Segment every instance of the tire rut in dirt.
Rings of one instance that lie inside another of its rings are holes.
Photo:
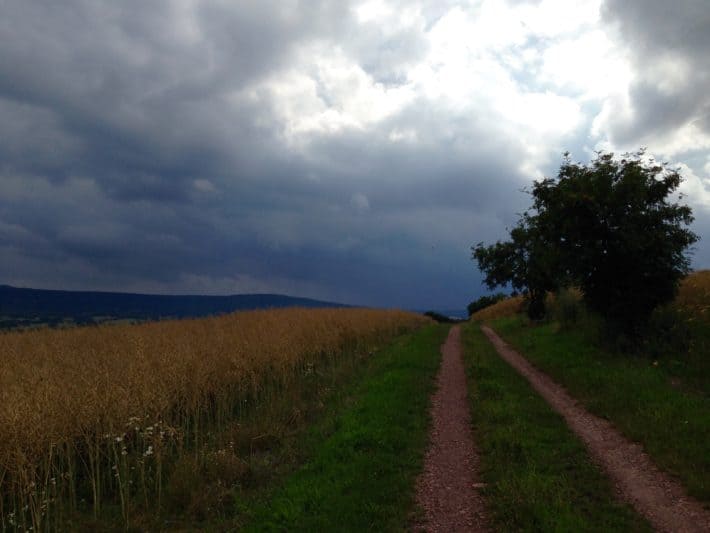
[[[482,326],[482,330],[494,346],[501,357],[530,382],[533,387],[565,420],[574,433],[583,441],[592,457],[605,471],[615,484],[621,498],[630,503],[656,530],[666,532],[710,532],[710,513],[696,500],[688,496],[682,485],[657,468],[639,444],[634,443],[625,437],[609,422],[588,412],[558,384],[544,373],[534,367],[521,355],[504,342],[490,327]]]
[[[450,330],[446,343],[441,347],[442,361],[437,380],[437,390],[432,398],[431,418],[432,424],[430,443],[425,459],[424,470],[417,483],[417,503],[423,511],[423,522],[414,527],[414,531],[441,532],[479,532],[488,531],[483,499],[478,490],[481,486],[478,475],[479,459],[471,431],[471,421],[465,371],[462,358],[461,333],[459,325]]]

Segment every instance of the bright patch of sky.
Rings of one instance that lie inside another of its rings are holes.
[[[486,0],[453,6],[435,19],[426,19],[426,3],[408,2],[406,8],[381,0],[369,0],[353,7],[360,25],[376,24],[386,33],[395,34],[406,30],[418,35],[424,43],[424,54],[406,65],[405,75],[395,84],[382,83],[362,65],[358,56],[326,41],[309,42],[301,47],[294,63],[263,81],[255,90],[270,97],[282,124],[284,135],[292,145],[300,145],[314,135],[326,135],[349,129],[364,129],[387,120],[413,103],[424,99],[463,119],[480,120],[483,116],[490,127],[523,140],[526,156],[521,161],[521,170],[535,176],[541,175],[562,150],[565,140],[588,131],[588,144],[593,147],[603,147],[605,139],[605,122],[628,91],[632,72],[624,53],[605,33],[600,18],[600,0],[579,1],[550,0],[534,3]],[[416,128],[393,128],[388,135],[391,142],[411,141],[422,137]]]
[[[363,129],[383,121],[422,98],[461,118],[484,117],[490,127],[522,140],[525,152],[519,169],[530,176],[542,176],[565,147],[576,149],[580,157],[601,149],[621,151],[634,150],[641,145],[613,142],[613,130],[634,128],[635,110],[631,98],[632,84],[650,75],[661,95],[672,96],[685,87],[692,65],[681,56],[670,51],[654,58],[653,68],[645,72],[634,68],[626,45],[613,37],[600,13],[602,0],[521,2],[482,0],[455,4],[434,19],[426,19],[426,2],[408,2],[405,9],[396,2],[369,0],[353,8],[361,25],[376,24],[386,35],[408,30],[421,37],[425,52],[415,61],[409,63],[398,85],[382,84],[362,66],[356,54],[350,55],[329,42],[309,43],[301,52],[297,63],[264,83],[274,98],[284,126],[284,134],[293,142],[302,135],[326,134],[348,128]],[[633,136],[660,157],[677,161],[679,156],[710,149],[710,135],[691,122],[666,131]],[[422,138],[416,128],[394,129],[389,133],[389,141],[398,142]],[[709,194],[706,182],[697,176],[708,172],[702,166],[687,175],[697,195]],[[569,147],[570,138],[581,145]]]

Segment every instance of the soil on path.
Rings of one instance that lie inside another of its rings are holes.
[[[689,497],[681,485],[656,467],[638,444],[631,442],[607,421],[591,414],[578,404],[564,389],[545,374],[535,368],[523,357],[509,346],[490,328],[482,326],[483,331],[495,347],[500,356],[528,380],[535,389],[557,412],[563,416],[570,427],[583,441],[594,459],[613,481],[622,498],[627,501],[651,523],[655,530],[666,532],[710,532],[710,513],[697,501]]]
[[[484,503],[478,490],[482,487],[477,473],[479,465],[478,454],[472,438],[466,378],[462,357],[460,326],[455,326],[450,330],[446,343],[441,347],[442,361],[437,380],[437,390],[432,399],[432,428],[429,447],[425,459],[424,470],[417,483],[417,503],[424,512],[423,523],[415,525],[415,530],[433,532],[486,532]]]

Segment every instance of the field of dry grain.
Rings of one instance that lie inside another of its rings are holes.
[[[104,501],[118,501],[127,524],[131,500],[141,493],[160,498],[164,465],[182,453],[193,453],[208,437],[251,406],[275,396],[322,365],[354,353],[370,353],[396,335],[429,322],[423,316],[405,312],[357,309],[287,309],[238,313],[214,318],[129,325],[6,333],[0,335],[0,528],[40,529],[61,523],[61,514],[86,499],[98,514]]]

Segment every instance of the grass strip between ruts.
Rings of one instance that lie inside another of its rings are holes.
[[[448,326],[431,326],[401,338],[373,358],[365,378],[353,385],[352,400],[346,407],[324,423],[315,425],[307,435],[314,447],[309,460],[286,480],[281,488],[251,514],[252,520],[244,529],[248,531],[390,531],[405,530],[414,513],[414,488],[416,477],[421,470],[428,435],[430,395],[434,387],[434,378],[440,362],[440,347],[448,331]]]
[[[464,355],[467,372],[474,430],[481,456],[481,477],[485,484],[483,492],[488,502],[494,529],[504,531],[651,531],[647,523],[628,506],[616,500],[611,483],[589,457],[582,443],[574,436],[565,423],[530,386],[528,382],[499,357],[475,323],[464,327]]]
[[[710,505],[710,397],[673,386],[673,380],[664,367],[664,361],[655,367],[650,360],[632,356],[607,353],[592,343],[583,331],[571,330],[558,331],[555,323],[532,327],[525,325],[521,318],[516,317],[491,322],[496,331],[523,354],[529,361],[552,377],[591,412],[609,420],[627,437],[642,444],[644,449],[658,466],[678,477],[691,495]]]

